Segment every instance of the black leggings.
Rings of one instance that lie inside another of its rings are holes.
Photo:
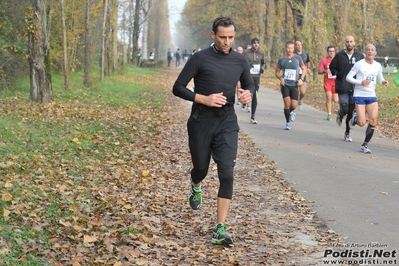
[[[349,134],[350,130],[349,123],[350,120],[353,116],[353,112],[355,109],[355,104],[353,103],[340,103],[340,109],[341,115],[343,118],[346,114],[347,115],[345,123],[346,127],[345,133]]]
[[[350,120],[353,116],[353,112],[355,109],[355,104],[353,101],[353,97],[352,92],[347,92],[345,93],[339,94],[339,100],[340,110],[339,110],[341,118],[342,118],[346,115],[347,115],[345,125],[346,123],[346,128],[345,133],[348,134],[349,134],[350,130],[349,123]]]
[[[217,166],[219,182],[220,182],[218,193],[217,197],[221,198],[232,199],[233,191],[233,179],[234,165],[226,165],[218,163]],[[191,170],[191,174],[192,182],[195,183],[200,183],[206,176],[208,172],[208,168],[204,169],[198,169],[194,168]]]
[[[260,82],[260,77],[253,77],[253,79],[255,86],[255,92],[252,99],[251,108],[251,117],[255,117],[255,115],[257,107],[258,101],[257,102],[258,96],[258,94]]]

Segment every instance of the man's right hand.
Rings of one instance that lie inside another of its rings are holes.
[[[281,86],[285,86],[285,80],[282,76],[280,79],[280,84]]]
[[[240,103],[244,104],[248,104],[252,102],[252,96],[249,90],[240,89],[238,90],[240,94],[240,95],[238,99]]]

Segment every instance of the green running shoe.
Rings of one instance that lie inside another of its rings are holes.
[[[226,232],[226,228],[228,227],[228,224],[226,223],[222,224],[217,224],[213,232],[212,237],[211,243],[216,245],[220,245],[229,246],[233,245],[233,240],[230,235]]]
[[[202,204],[202,189],[197,189],[192,183],[188,198],[189,200],[189,204],[192,209],[197,210],[201,208]]]

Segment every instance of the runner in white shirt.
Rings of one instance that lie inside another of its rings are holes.
[[[381,64],[373,60],[377,54],[376,47],[371,44],[367,44],[365,51],[365,58],[355,63],[351,70],[346,77],[346,80],[350,83],[355,84],[353,96],[353,99],[356,105],[356,113],[349,122],[349,125],[352,129],[356,124],[362,127],[366,125],[366,112],[369,120],[369,124],[366,131],[366,136],[364,141],[360,148],[363,153],[371,153],[371,151],[368,147],[368,144],[372,137],[377,123],[378,113],[378,102],[375,91],[377,79],[383,86],[387,86],[390,84],[383,77]]]

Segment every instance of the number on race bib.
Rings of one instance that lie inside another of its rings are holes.
[[[250,74],[260,74],[260,64],[255,64],[250,70]]]
[[[290,69],[285,69],[284,75],[284,79],[294,81],[296,80],[296,70]]]

